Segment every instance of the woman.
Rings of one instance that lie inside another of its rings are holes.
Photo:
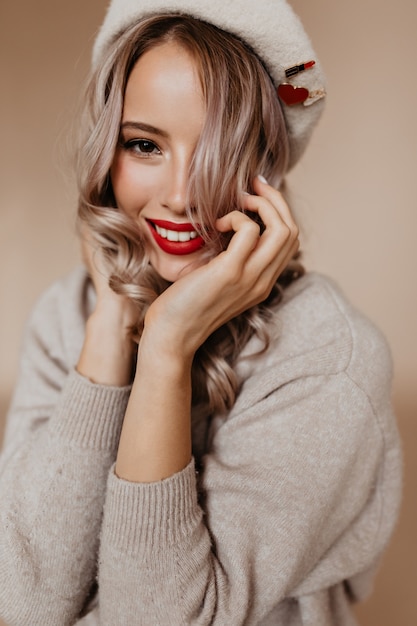
[[[79,155],[79,222],[85,265],[55,285],[39,300],[28,325],[21,371],[10,413],[0,472],[1,559],[0,616],[11,624],[167,624],[354,625],[351,603],[366,596],[376,566],[393,530],[399,504],[400,450],[389,398],[391,367],[386,343],[371,323],[353,309],[330,280],[304,272],[298,261],[298,229],[281,192],[286,172],[300,158],[321,111],[325,92],[323,75],[301,25],[284,0],[253,4],[244,0],[219,8],[211,2],[143,2],[113,1],[96,43],[83,141]]]

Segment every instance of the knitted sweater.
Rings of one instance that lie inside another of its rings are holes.
[[[226,415],[205,416],[193,410],[194,460],[182,471],[161,482],[137,485],[115,477],[113,469],[121,426],[130,389],[95,385],[74,371],[84,338],[85,322],[94,305],[94,291],[83,268],[79,268],[42,295],[28,323],[23,348],[20,374],[8,420],[4,449],[0,458],[0,616],[11,626],[64,626],[69,624],[112,626],[260,625],[265,626],[348,626],[356,623],[349,607],[368,593],[374,571],[395,525],[400,499],[401,452],[390,400],[391,362],[385,341],[371,323],[348,304],[335,285],[324,277],[310,273],[287,288],[271,325],[272,341],[267,353],[251,357],[259,347],[256,337],[249,342],[235,365],[241,388],[233,409]]]

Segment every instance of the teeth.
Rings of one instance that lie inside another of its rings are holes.
[[[178,235],[178,239],[180,242],[184,242],[189,241],[191,237],[189,232],[183,231],[185,232],[179,232]]]
[[[197,237],[197,231],[174,231],[163,228],[155,224],[155,228],[157,233],[163,238],[169,241],[178,242],[186,242]]]

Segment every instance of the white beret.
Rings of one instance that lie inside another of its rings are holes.
[[[98,66],[111,40],[128,26],[144,17],[161,13],[185,14],[210,23],[237,36],[248,43],[263,61],[280,95],[290,141],[290,168],[296,163],[303,153],[324,107],[325,85],[325,77],[310,40],[303,27],[300,20],[286,0],[111,0],[105,18],[95,42],[93,50],[93,68]],[[310,64],[311,68],[304,70],[293,70],[294,76],[287,76],[286,71],[306,63]]]

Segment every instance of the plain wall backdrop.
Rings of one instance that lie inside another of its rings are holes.
[[[354,303],[370,316],[386,335],[392,349],[395,369],[394,398],[405,454],[405,486],[402,513],[393,541],[384,559],[373,597],[357,610],[362,626],[412,626],[417,623],[417,600],[414,587],[417,579],[417,463],[416,322],[417,316],[416,255],[417,216],[416,198],[417,124],[417,80],[414,66],[417,50],[415,31],[417,8],[414,0],[400,0],[384,4],[377,0],[352,0],[343,3],[332,0],[294,0],[293,4],[311,36],[328,76],[327,109],[304,158],[289,178],[296,212],[303,230],[302,243],[306,267],[327,273],[337,280]],[[89,63],[92,43],[106,7],[104,0],[61,2],[54,0],[22,1],[0,0],[1,139],[0,164],[0,430],[15,379],[22,328],[35,299],[45,287],[79,261],[78,246],[74,232],[76,196],[75,185],[65,161],[69,126]]]

